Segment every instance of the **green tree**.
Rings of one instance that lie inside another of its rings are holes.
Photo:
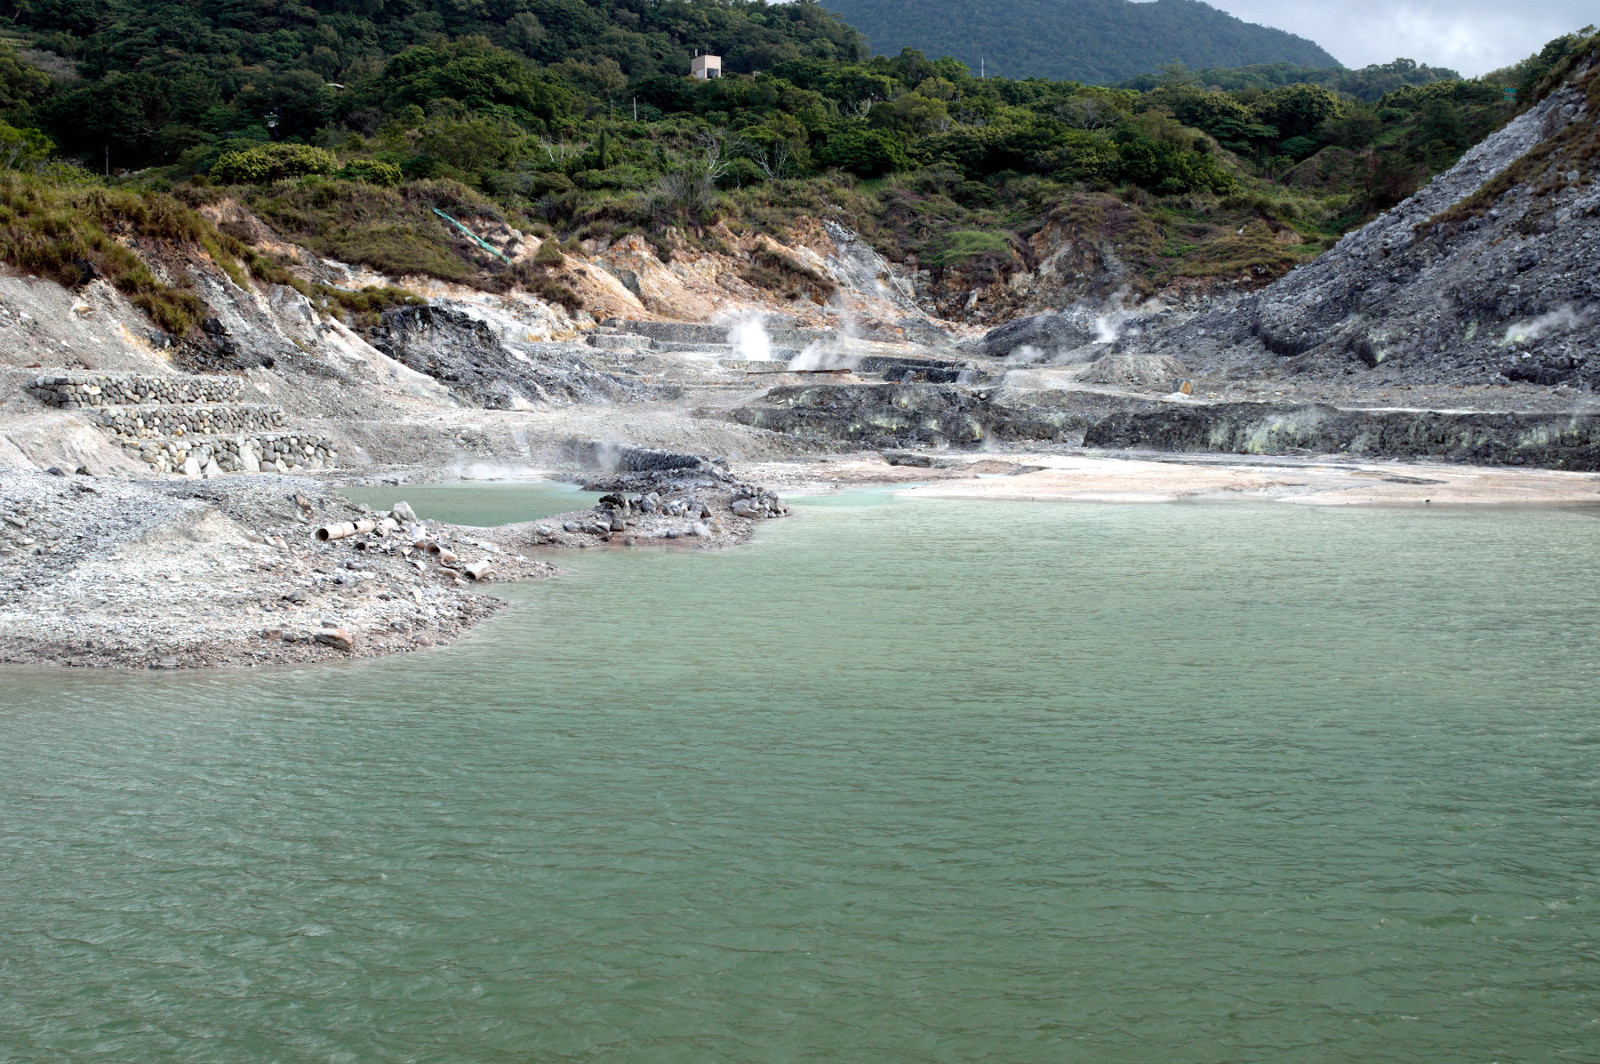
[[[915,93],[908,93],[892,101],[878,105],[871,110],[868,117],[869,124],[874,128],[903,130],[915,134],[922,134],[942,131],[950,127],[951,118],[944,102]]]
[[[1443,165],[1454,159],[1471,141],[1461,107],[1449,99],[1435,98],[1427,102],[1419,113],[1413,138],[1419,153],[1431,166]]]
[[[0,111],[9,114],[29,110],[46,96],[50,88],[50,79],[45,73],[19,61],[15,54],[8,49],[0,48]]]
[[[486,118],[444,119],[429,120],[423,128],[416,145],[420,151],[456,169],[471,174],[498,166],[508,158],[513,141],[512,130],[503,123]]]
[[[1219,167],[1211,157],[1184,148],[1173,140],[1160,139],[1138,124],[1128,123],[1118,129],[1114,137],[1118,150],[1118,176],[1163,196],[1196,191],[1224,192],[1235,186],[1235,179]]]
[[[893,171],[909,168],[911,164],[899,142],[886,131],[869,128],[863,124],[851,123],[834,129],[816,150],[815,156],[819,163],[865,177],[878,177]]]
[[[612,100],[627,88],[628,79],[618,62],[611,58],[603,58],[594,62],[584,62],[573,59],[568,59],[549,68],[551,72],[558,75],[581,92],[600,100]]]
[[[529,125],[548,126],[571,110],[571,91],[536,74],[520,57],[490,43],[486,38],[470,37],[455,41],[406,49],[389,61],[374,82],[355,95],[356,101],[376,97],[388,110],[411,104],[423,106],[442,99],[454,100],[471,110],[497,113]]]
[[[27,128],[18,129],[0,120],[0,170],[11,170],[38,163],[48,158],[55,148],[53,142],[36,129]]]
[[[116,73],[99,82],[83,82],[52,96],[41,105],[41,112],[66,152],[91,154],[97,158],[108,150],[117,166],[145,165],[161,161],[158,134],[173,112],[166,87],[159,78],[143,73]]]
[[[1295,84],[1272,90],[1260,97],[1253,109],[1258,122],[1276,127],[1282,138],[1311,135],[1323,122],[1339,117],[1345,109],[1344,103],[1335,92],[1322,86],[1305,84]]]

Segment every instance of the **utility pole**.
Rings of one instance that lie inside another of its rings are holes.
[[[980,57],[980,80],[985,79],[985,62],[984,58]]]
[[[105,176],[109,179],[109,143],[105,147]]]
[[[636,125],[638,121],[637,98],[635,95],[632,99],[633,113],[633,120]]]

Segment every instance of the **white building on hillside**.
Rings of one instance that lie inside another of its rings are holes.
[[[691,61],[691,77],[703,80],[714,78],[720,78],[722,74],[721,65],[721,57],[713,55],[697,55]]]

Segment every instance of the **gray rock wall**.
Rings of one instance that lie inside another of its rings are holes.
[[[1288,407],[1265,403],[1234,403],[1206,405],[1169,405],[1146,410],[1115,412],[1087,428],[1084,446],[1108,448],[1143,448],[1181,452],[1259,454],[1350,454],[1376,458],[1429,459],[1485,465],[1529,466],[1580,471],[1600,471],[1600,416],[1592,414],[1555,415],[1522,413],[1352,410],[1317,404]]]
[[[1141,401],[1086,392],[1042,392],[1014,395],[990,389],[941,384],[827,385],[786,386],[772,389],[759,400],[718,414],[745,425],[801,437],[824,445],[847,444],[870,447],[921,446],[975,447],[989,440],[1075,442],[1086,427],[1113,408]]]
[[[590,352],[581,346],[550,343],[515,343],[502,339],[485,321],[452,307],[429,305],[398,308],[385,313],[371,340],[374,347],[410,368],[442,382],[462,402],[489,409],[514,409],[531,405],[622,400],[640,395],[649,390],[593,369],[588,360]]]

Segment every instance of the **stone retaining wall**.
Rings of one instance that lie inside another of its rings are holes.
[[[193,475],[266,471],[287,472],[294,469],[313,470],[334,466],[339,455],[336,446],[328,438],[294,434],[263,434],[231,437],[175,438],[124,445],[130,450],[136,450],[142,460],[160,472]]]
[[[130,407],[110,407],[97,410],[93,416],[96,425],[120,439],[146,439],[159,437],[271,431],[283,427],[284,415],[279,407],[244,405],[216,406],[181,405],[147,405]]]
[[[59,373],[38,376],[27,387],[28,392],[48,405],[68,409],[149,404],[230,403],[242,396],[242,378],[225,376],[163,376],[128,374]]]

